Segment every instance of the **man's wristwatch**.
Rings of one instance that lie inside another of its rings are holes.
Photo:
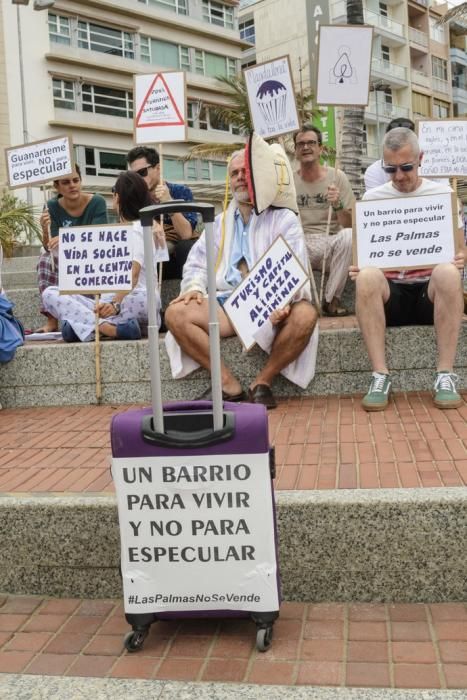
[[[116,315],[120,314],[121,309],[121,305],[120,303],[115,301],[111,301],[110,304],[114,307],[115,313]]]

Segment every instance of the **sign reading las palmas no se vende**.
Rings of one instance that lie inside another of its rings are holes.
[[[225,454],[217,455],[116,458],[112,460],[112,472],[117,496],[121,542],[121,564],[126,612],[133,613],[182,610],[228,610],[271,611],[278,609],[277,571],[275,550],[271,485],[268,453],[251,454]]]
[[[134,237],[133,226],[117,225],[97,225],[99,226],[64,227],[59,229],[59,287],[61,293],[94,294],[117,291],[129,291],[132,287],[132,279],[133,241]]]
[[[452,261],[461,243],[458,237],[457,220],[453,215],[455,204],[452,192],[437,195],[419,196],[357,202],[355,206],[354,227],[354,264],[358,267],[376,267],[389,270],[411,269],[425,269],[440,263]]]
[[[13,189],[38,184],[59,178],[72,173],[73,169],[71,154],[72,145],[69,137],[64,136],[54,138],[5,149],[9,187]]]

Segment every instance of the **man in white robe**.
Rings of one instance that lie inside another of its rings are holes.
[[[229,165],[230,185],[233,199],[226,212],[216,217],[214,227],[216,270],[216,294],[219,304],[218,317],[221,337],[233,336],[236,332],[221,306],[241,280],[246,271],[251,269],[279,235],[283,236],[306,270],[307,258],[304,234],[297,216],[291,210],[269,208],[259,215],[255,214],[249,199],[245,166],[245,151],[233,155]],[[310,287],[308,282],[300,290],[289,305],[275,310],[269,318],[275,330],[271,348],[263,347],[270,352],[267,362],[251,383],[247,394],[225,363],[221,361],[221,375],[224,400],[237,401],[246,400],[273,408],[277,405],[271,386],[274,379],[280,372],[304,388],[313,377],[318,333],[313,334],[318,314],[311,303]],[[165,322],[169,330],[166,341],[173,376],[177,378],[184,376],[199,366],[210,369],[208,325],[207,279],[205,238],[204,233],[191,250],[184,268],[180,294],[166,309]],[[200,398],[210,398],[210,389]]]

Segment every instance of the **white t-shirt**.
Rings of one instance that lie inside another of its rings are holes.
[[[390,175],[383,170],[380,159],[369,165],[364,174],[364,179],[365,187],[366,191],[384,184],[390,180]]]

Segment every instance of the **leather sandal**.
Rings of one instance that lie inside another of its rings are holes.
[[[242,402],[247,400],[247,396],[246,392],[242,391],[238,393],[233,395],[226,392],[222,389],[222,400],[228,402]],[[203,400],[212,401],[212,388],[210,387],[194,400]]]
[[[333,311],[330,310],[330,305],[326,303],[322,307],[324,315],[330,317],[344,317],[350,315],[350,311],[349,311],[344,307],[338,307]]]
[[[258,384],[248,391],[248,400],[250,403],[263,404],[267,409],[272,409],[277,407],[277,402],[273,394],[271,389],[268,385],[262,384]]]

